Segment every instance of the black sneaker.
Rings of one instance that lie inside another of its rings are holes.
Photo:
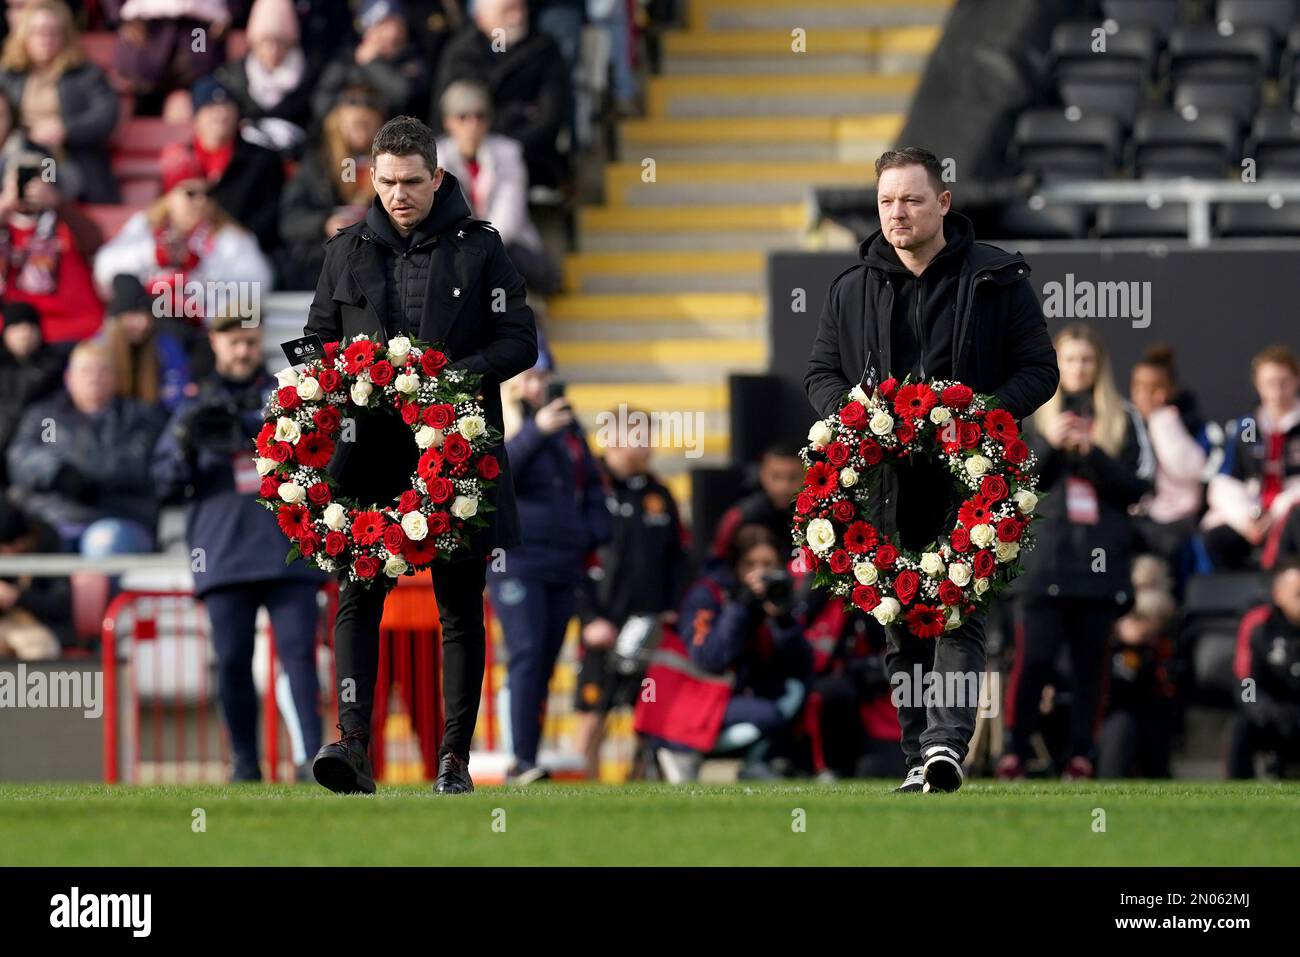
[[[924,769],[924,793],[945,792],[955,792],[962,786],[964,775],[956,750],[946,746],[932,746],[926,750]]]
[[[333,792],[343,794],[359,793],[372,794],[376,791],[372,767],[368,754],[368,739],[361,731],[346,732],[338,725],[343,737],[337,742],[324,745],[318,752],[312,764],[312,772],[317,782]]]
[[[435,792],[441,794],[461,794],[470,793],[475,789],[468,770],[467,761],[450,751],[446,751],[442,755],[439,762],[439,772],[434,788]]]
[[[919,765],[909,769],[902,784],[894,790],[897,793],[902,793],[921,792],[924,788],[924,768]]]
[[[533,765],[523,768],[513,767],[507,772],[506,779],[507,784],[520,786],[533,784],[549,780],[551,776],[549,771],[539,765]]]

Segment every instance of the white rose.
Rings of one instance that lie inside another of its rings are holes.
[[[259,476],[265,476],[274,471],[278,463],[272,459],[261,457],[256,457],[254,462],[256,470]]]
[[[289,504],[299,504],[304,501],[306,494],[305,489],[299,484],[292,482],[286,482],[279,485],[277,491],[280,498],[285,502]]]
[[[941,406],[935,406],[929,413],[930,422],[937,424],[942,424],[950,420],[952,416],[951,412],[947,407]]]
[[[960,610],[955,606],[951,606],[944,626],[944,631],[950,631],[956,629],[960,624]]]
[[[854,565],[853,570],[856,580],[863,585],[874,585],[878,579],[878,571],[872,562],[861,562]]]
[[[901,610],[901,605],[897,600],[891,597],[884,597],[871,613],[877,620],[880,624],[885,625],[890,623],[896,619]]]
[[[828,520],[819,518],[809,522],[806,532],[806,540],[814,553],[821,554],[829,550],[835,543],[835,533],[832,525]]]
[[[277,442],[288,442],[292,444],[296,444],[301,436],[301,431],[299,426],[293,419],[281,416],[277,420],[274,437]]]
[[[808,435],[808,440],[814,447],[819,449],[824,447],[833,439],[833,429],[824,421],[818,421],[813,424],[809,430]]]
[[[420,511],[412,511],[403,515],[400,525],[409,540],[416,541],[424,540],[428,533],[428,527],[426,517]]]
[[[920,567],[923,572],[933,577],[943,577],[946,568],[940,555],[934,552],[925,552],[920,561]]]
[[[968,564],[960,562],[954,562],[948,566],[948,577],[957,585],[964,587],[970,582],[973,572],[972,566]]]
[[[285,368],[275,374],[276,379],[279,387],[297,386],[299,375],[297,371],[292,368]]]
[[[463,437],[468,440],[472,440],[482,435],[486,430],[486,425],[483,417],[476,415],[471,415],[461,419],[458,424],[458,430]]]
[[[876,435],[883,436],[891,432],[893,428],[894,420],[885,410],[878,410],[871,418],[869,422],[869,428]]]
[[[426,449],[433,445],[438,431],[427,425],[420,428],[415,434],[415,441],[418,447],[422,449]]]
[[[317,379],[310,376],[303,378],[297,387],[297,393],[302,400],[309,401],[314,401],[319,399],[323,396],[323,391]]]
[[[325,509],[323,513],[322,520],[329,529],[339,531],[345,527],[347,516],[346,510],[340,503],[331,503]]]
[[[853,387],[849,394],[850,400],[859,402],[865,406],[870,399],[860,385]]]
[[[372,385],[367,381],[358,379],[351,387],[350,392],[350,398],[356,405],[361,406],[366,405],[369,398],[372,393],[373,389]]]
[[[991,460],[984,456],[980,455],[975,455],[968,458],[965,462],[965,468],[968,474],[974,477],[979,477],[985,474],[992,465]]]
[[[1009,562],[1016,558],[1020,549],[1019,543],[1015,542],[1008,542],[998,541],[994,549],[994,553],[997,560],[1001,562]]]
[[[397,577],[406,572],[408,568],[408,563],[399,555],[391,555],[386,561],[384,567],[384,573],[390,577]]]
[[[1018,508],[1024,513],[1029,514],[1033,512],[1038,500],[1037,496],[1032,492],[1023,489],[1016,492],[1014,499]]]
[[[478,501],[477,497],[457,496],[454,500],[450,509],[452,515],[460,519],[466,519],[473,516],[477,513]]]
[[[994,541],[995,535],[994,530],[991,525],[985,523],[981,523],[970,530],[970,537],[972,542],[978,547],[983,548],[988,546]]]
[[[389,340],[386,347],[389,361],[395,365],[399,364],[405,360],[411,349],[411,342],[409,338],[405,336],[398,336]]]
[[[839,472],[839,481],[842,486],[847,487],[851,487],[857,483],[859,478],[858,473],[849,466]]]
[[[981,577],[974,580],[974,590],[976,595],[983,595],[990,587],[990,582],[988,577]]]
[[[394,386],[398,392],[405,394],[413,394],[418,390],[419,382],[419,377],[410,373],[404,373],[397,376],[394,382]]]

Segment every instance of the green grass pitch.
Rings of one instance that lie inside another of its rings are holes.
[[[86,785],[0,785],[0,865],[975,865],[1293,865],[1300,861],[1300,785],[1284,783],[1134,782],[1096,784],[1024,783],[1014,786],[975,780],[955,795],[894,794],[894,782],[788,783],[674,788],[664,785],[539,785],[528,788],[484,787],[469,796],[435,797],[425,785],[384,788],[375,796],[338,797],[314,785],[117,787]],[[194,832],[195,810],[201,809],[206,831]]]

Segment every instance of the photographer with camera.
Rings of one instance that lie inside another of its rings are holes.
[[[764,526],[746,525],[736,531],[725,561],[714,561],[688,591],[680,612],[681,634],[693,664],[711,675],[732,675],[731,693],[712,753],[742,753],[745,761],[739,776],[748,780],[779,776],[773,765],[787,762],[788,733],[803,704],[812,669],[812,650],[805,636],[802,615],[796,613],[792,579],[783,564],[776,537]],[[692,778],[699,756],[684,758],[679,751],[659,750],[660,766],[670,781]]]
[[[260,781],[257,735],[257,700],[252,671],[256,615],[265,606],[271,620],[277,654],[290,685],[294,708],[287,717],[300,779],[309,780],[305,761],[319,749],[322,735],[315,651],[319,589],[327,576],[303,562],[284,565],[284,540],[273,515],[256,504],[261,481],[253,465],[252,441],[263,425],[262,407],[277,381],[265,370],[260,326],[246,327],[237,315],[211,319],[209,337],[215,364],[214,372],[199,383],[199,393],[176,408],[154,451],[152,472],[161,497],[188,502],[187,539],[191,551],[196,595],[206,605],[219,672],[219,698],[232,743],[234,781]]]

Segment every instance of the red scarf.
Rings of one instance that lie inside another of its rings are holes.
[[[205,176],[211,184],[215,184],[224,173],[232,159],[235,143],[233,138],[226,144],[214,150],[206,150],[196,138],[193,143],[193,151],[201,166]]]
[[[211,251],[215,242],[215,234],[206,223],[201,223],[186,235],[165,224],[155,229],[155,256],[159,269],[159,274],[146,284],[146,289],[152,296],[170,292],[172,299],[172,315],[178,317],[184,316],[184,296],[187,273],[198,267],[200,263]]]

